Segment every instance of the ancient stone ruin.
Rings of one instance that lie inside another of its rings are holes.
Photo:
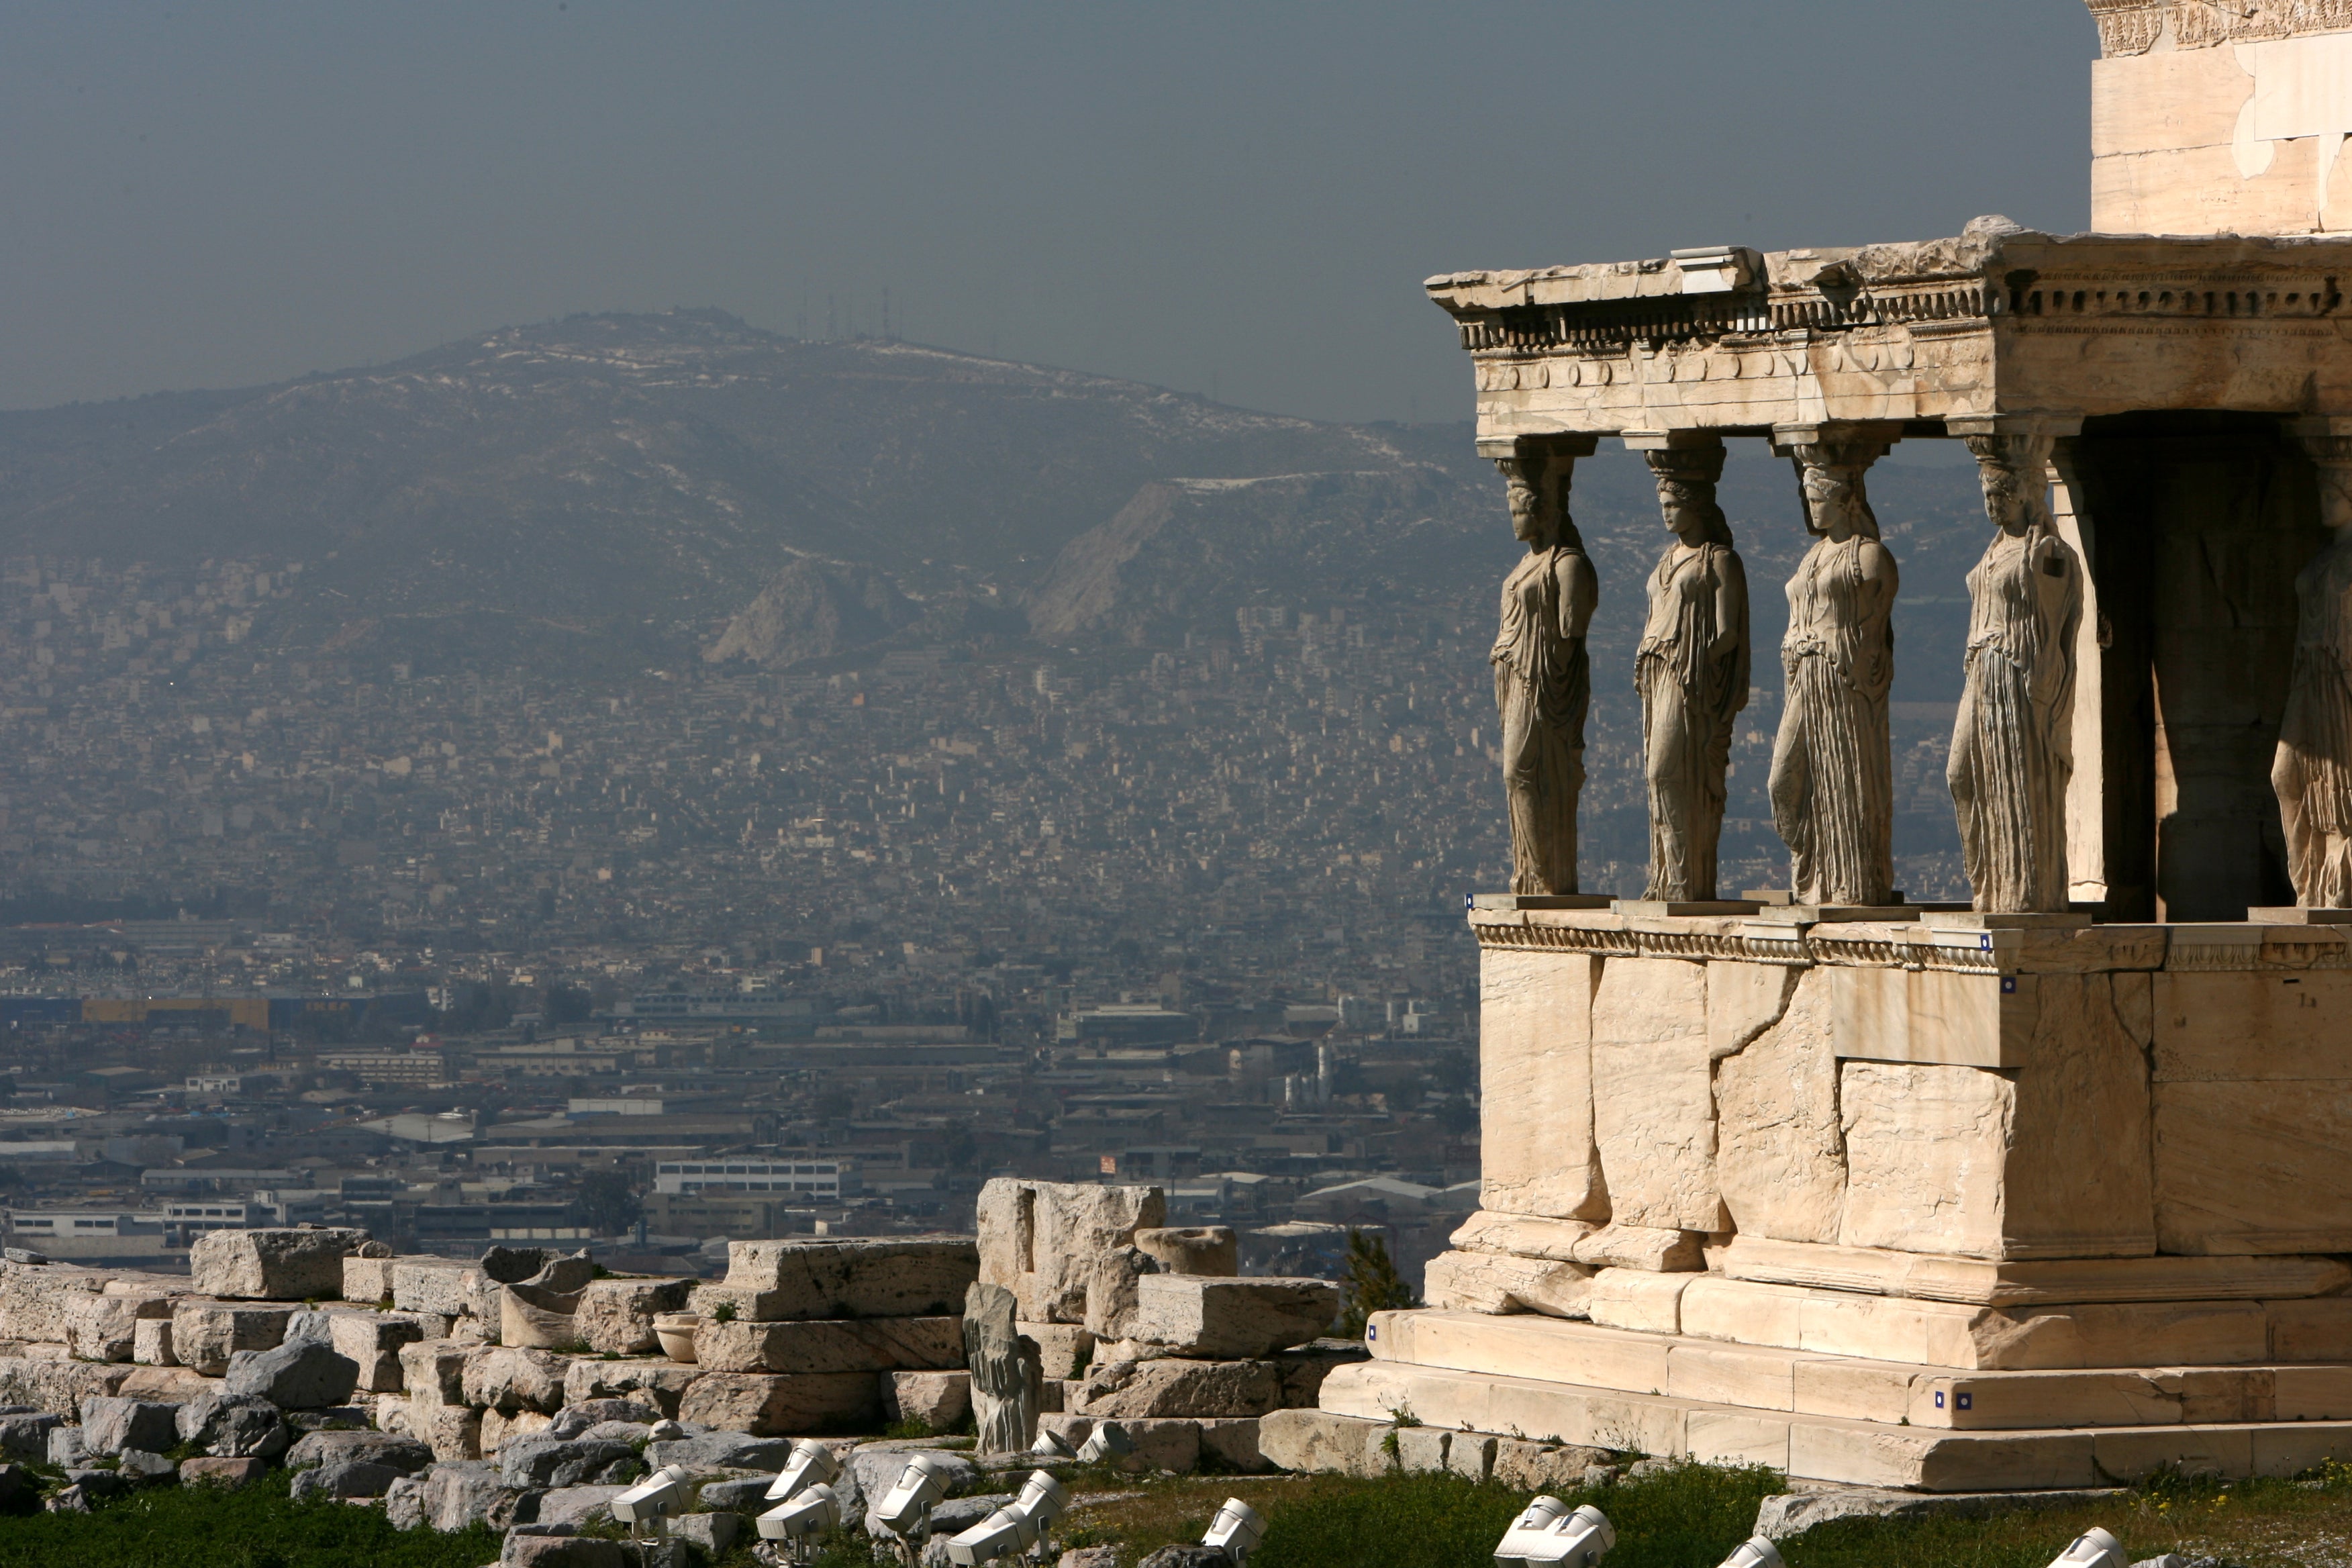
[[[1372,1471],[1390,1452],[1527,1484],[1571,1470],[1598,1447],[1769,1465],[1799,1479],[1942,1490],[2086,1487],[2175,1468],[2231,1477],[2292,1474],[2352,1452],[2352,1202],[2341,1175],[2352,1124],[2352,361],[2346,328],[2352,221],[2336,151],[2352,121],[2352,14],[2343,7],[2095,0],[2095,234],[2053,237],[1984,217],[1948,239],[1769,253],[1726,245],[1633,262],[1442,275],[1427,284],[1472,359],[1480,448],[1500,465],[1528,560],[1507,583],[1496,659],[1513,852],[1509,892],[1475,898],[1468,921],[1482,951],[1483,1206],[1428,1272],[1428,1310],[1375,1317],[1370,1362],[1332,1372],[1317,1410],[1267,1417],[1263,1451],[1287,1466]],[[1987,513],[1949,771],[1972,896],[1967,906],[1907,904],[1891,884],[1887,609],[1906,583],[1867,499],[1868,469],[1895,441],[1962,440],[1979,467]],[[1787,889],[1732,898],[1712,879],[1727,725],[1748,680],[1746,584],[1711,487],[1741,444],[1790,460],[1815,541],[1791,582],[1770,800],[1792,867]],[[1640,656],[1654,855],[1645,899],[1580,894],[1573,865],[1585,626],[1646,614]],[[1574,463],[1611,440],[1649,456],[1673,536],[1648,586],[1582,583],[1568,559]]]

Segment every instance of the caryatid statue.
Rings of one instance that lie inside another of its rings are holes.
[[[1743,567],[1715,493],[1725,453],[1718,440],[1705,447],[1648,451],[1665,526],[1674,535],[1649,579],[1647,618],[1636,658],[1635,682],[1643,701],[1645,777],[1650,821],[1649,900],[1705,901],[1717,899],[1717,847],[1726,800],[1726,771],[1734,720],[1748,700],[1749,674],[1748,605]]]
[[[2298,621],[2292,674],[2272,772],[2297,904],[2305,909],[2352,908],[2352,437],[2305,436],[2305,445],[2317,461],[2322,520],[2330,531],[2331,542],[2296,574]]]
[[[1578,889],[1578,808],[1583,777],[1584,730],[1591,694],[1585,633],[1597,600],[1597,577],[1565,509],[1572,458],[1539,454],[1498,460],[1508,486],[1508,506],[1514,531],[1529,552],[1502,584],[1499,633],[1491,652],[1501,724],[1501,753],[1512,850],[1511,892],[1518,894],[1570,894]]]
[[[1978,462],[1986,510],[1997,531],[1967,580],[1972,604],[1963,686],[1947,767],[1975,910],[1988,912],[2063,912],[2069,907],[2065,799],[2073,769],[2072,726],[2076,635],[2084,603],[2083,569],[2077,552],[2057,534],[2046,500],[2050,437],[1990,434],[1965,437]]]
[[[1883,447],[1875,441],[1837,441],[1797,447],[1809,531],[1819,536],[1788,583],[1789,623],[1781,648],[1787,689],[1768,784],[1776,827],[1791,852],[1791,896],[1800,904],[1883,906],[1892,896],[1893,792],[1887,701],[1893,666],[1892,609],[1899,585],[1896,562],[1883,544],[1864,489],[1863,473]]]

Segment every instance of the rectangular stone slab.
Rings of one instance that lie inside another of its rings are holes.
[[[1581,1323],[1419,1310],[1375,1315],[1370,1343],[1377,1360],[1470,1373],[1511,1375],[1620,1392],[1657,1394],[1759,1411],[1805,1414],[1956,1431],[2352,1418],[2352,1365],[2158,1366],[2142,1369],[1973,1372],[1616,1331]]]
[[[1590,1028],[1591,994],[1601,962],[1584,954],[1485,949],[1480,953],[1481,1003],[1479,1031],[1482,1205],[1495,1213],[1566,1220],[1599,1221],[1607,1218],[1609,1206],[1594,1136]]]
[[[797,1436],[834,1430],[879,1417],[880,1382],[872,1373],[780,1374],[706,1373],[687,1385],[677,1417],[680,1422],[761,1436]]]
[[[710,1373],[877,1373],[898,1370],[942,1370],[961,1367],[964,1358],[961,1317],[938,1316],[831,1321],[701,1322],[695,1331],[697,1363]]]
[[[1641,1448],[1658,1457],[1755,1458],[1786,1433],[1786,1472],[1793,1479],[1940,1492],[2090,1487],[2147,1475],[2168,1462],[2210,1464],[2223,1478],[2293,1475],[2330,1457],[2352,1456],[2352,1422],[2316,1421],[2267,1426],[2216,1424],[2105,1428],[1963,1432],[1794,1414],[1784,1416],[1699,1402],[1375,1361],[1340,1369],[1327,1382],[1321,1411],[1387,1424],[1401,1411],[1424,1425],[1475,1433],[1526,1434],[1536,1440]]]
[[[978,1246],[968,1237],[906,1240],[768,1240],[730,1242],[726,1298],[736,1301],[738,1319],[762,1321],[804,1319],[950,1315],[961,1312],[965,1291],[979,1277]],[[698,1305],[695,1310],[709,1313],[712,1306]],[[709,1290],[695,1293],[698,1304]]]
[[[2352,1185],[2344,1180],[2344,1154],[2352,1145],[2352,1077],[2323,1080],[2165,1081],[2154,1086],[2156,1213],[2160,1246],[2168,1252],[2216,1255],[2352,1251]]]
[[[1176,1349],[1180,1353],[1211,1359],[1249,1359],[1309,1342],[1326,1332],[1340,1304],[1338,1288],[1325,1280],[1268,1277],[1221,1279],[1155,1273],[1139,1278],[1135,1339]]]
[[[2330,1295],[2352,1286],[2352,1266],[2327,1257],[2191,1257],[1998,1261],[1879,1249],[1780,1241],[1739,1235],[1716,1256],[1717,1269],[1736,1279],[2002,1307],[2057,1303],[2126,1301],[2274,1300]]]

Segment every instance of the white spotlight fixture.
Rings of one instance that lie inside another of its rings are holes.
[[[1131,1454],[1134,1450],[1133,1440],[1120,1422],[1106,1420],[1100,1423],[1078,1450],[1076,1457],[1080,1463],[1091,1464],[1107,1462]]]
[[[1494,1552],[1496,1568],[1591,1568],[1616,1544],[1613,1528],[1601,1510],[1588,1504],[1570,1511],[1559,1499],[1545,1496],[1535,1499],[1512,1525]]]
[[[930,1512],[945,1496],[952,1472],[944,1461],[926,1452],[911,1454],[890,1491],[868,1514],[869,1528],[879,1533],[886,1531],[916,1544],[917,1550],[929,1535]]]
[[[1033,1472],[1013,1502],[993,1511],[986,1519],[952,1538],[948,1542],[949,1560],[957,1568],[972,1568],[1006,1557],[1025,1554],[1044,1542],[1052,1526],[1068,1506],[1067,1488],[1045,1470]]]
[[[1229,1497],[1222,1505],[1202,1539],[1202,1544],[1222,1551],[1234,1568],[1243,1568],[1265,1534],[1265,1521],[1256,1510],[1239,1499]]]
[[[614,1497],[608,1506],[614,1519],[629,1527],[632,1539],[643,1537],[657,1538],[666,1533],[667,1519],[685,1511],[691,1475],[684,1467],[673,1465],[661,1468],[645,1480]]]
[[[1068,1458],[1075,1456],[1068,1444],[1052,1431],[1041,1428],[1029,1450],[1030,1456],[1044,1458]]]
[[[1783,1568],[1783,1562],[1773,1542],[1759,1534],[1738,1545],[1724,1561],[1719,1568]]]
[[[829,1484],[813,1482],[787,1501],[761,1514],[756,1521],[757,1532],[764,1540],[787,1542],[792,1556],[798,1561],[811,1550],[819,1537],[839,1527],[843,1521],[840,1497]]]
[[[2119,1540],[2105,1530],[2095,1527],[2074,1540],[2051,1564],[2049,1568],[2129,1568],[2127,1557]]]
[[[788,1501],[808,1487],[832,1482],[838,1472],[838,1461],[830,1447],[815,1439],[804,1438],[794,1443],[786,1465],[765,1491],[765,1501],[772,1505]]]

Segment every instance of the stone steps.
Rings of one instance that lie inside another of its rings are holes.
[[[2352,1421],[2190,1424],[2032,1430],[1958,1431],[1738,1406],[1690,1399],[1376,1360],[1336,1369],[1323,1384],[1320,1410],[1266,1416],[1269,1458],[1297,1449],[1338,1453],[1354,1445],[1323,1436],[1306,1445],[1287,1426],[1360,1421],[1365,1436],[1405,1412],[1415,1422],[1471,1432],[1718,1462],[1765,1464],[1795,1479],[1940,1492],[2085,1488],[2138,1479],[2168,1466],[2231,1479],[2292,1476],[2330,1458],[2352,1458]]]
[[[2352,1420],[2352,1363],[2312,1363],[1982,1371],[1866,1359],[1808,1350],[1737,1344],[1533,1316],[1419,1310],[1375,1315],[1370,1342],[1378,1363],[1515,1378],[1774,1414],[1836,1418],[1959,1432]]]

